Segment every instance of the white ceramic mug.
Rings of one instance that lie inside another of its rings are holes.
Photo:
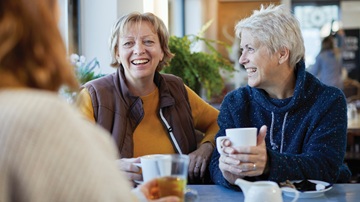
[[[256,146],[257,140],[257,128],[255,127],[251,127],[247,128],[230,128],[225,130],[226,134],[226,136],[221,136],[216,139],[216,143],[217,149],[220,154],[224,154],[222,147],[222,141],[225,139],[229,139],[227,140],[231,141],[231,146],[235,147],[242,146]]]
[[[150,155],[147,155],[140,157],[141,162],[141,166],[142,170],[143,181],[146,182],[150,180],[155,178],[160,177],[160,171],[159,162],[158,164],[159,159],[164,158],[165,155],[159,154],[154,154]]]

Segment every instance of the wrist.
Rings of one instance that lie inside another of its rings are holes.
[[[216,147],[215,146],[212,142],[208,141],[205,142],[200,145],[203,146],[207,146],[205,147],[212,150]]]

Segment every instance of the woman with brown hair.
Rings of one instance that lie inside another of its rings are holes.
[[[327,85],[336,87],[343,90],[342,67],[342,62],[341,53],[337,47],[335,46],[334,37],[331,35],[326,37],[322,40],[320,52],[316,58],[315,63],[309,68],[309,72],[315,76],[322,82]]]
[[[56,0],[0,0],[0,7],[0,152],[0,201],[34,201],[38,202],[47,201],[149,201],[152,191],[158,187],[156,181],[150,181],[131,192],[130,184],[117,168],[115,161],[118,157],[116,147],[109,137],[106,131],[82,119],[80,114],[59,97],[57,93],[61,85],[66,85],[73,89],[77,89],[78,85],[72,69],[66,59],[66,50],[57,26],[58,18],[58,5]],[[178,201],[178,198],[168,197],[157,201]]]
[[[144,13],[132,12],[121,17],[114,25],[110,38],[111,66],[117,68],[116,72],[96,80],[86,83],[78,98],[78,104],[81,110],[91,121],[100,125],[111,133],[117,144],[121,157],[122,165],[120,169],[126,172],[128,178],[135,181],[143,179],[140,170],[134,163],[140,163],[140,156],[151,154],[170,154],[177,153],[190,155],[189,170],[189,183],[206,183],[210,181],[206,174],[207,169],[214,146],[214,136],[218,130],[217,119],[219,111],[207,103],[192,90],[178,77],[173,75],[159,73],[173,56],[168,46],[169,40],[169,34],[162,20],[152,13]]]

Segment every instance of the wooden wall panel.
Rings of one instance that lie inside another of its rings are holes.
[[[259,9],[261,4],[267,5],[271,3],[274,4],[280,4],[280,0],[276,1],[277,0],[271,1],[228,1],[218,0],[218,16],[217,23],[218,21],[217,30],[217,39],[231,45],[234,39],[234,28],[236,23],[240,20],[251,15],[253,12],[253,10]],[[217,47],[223,56],[227,57],[229,52],[223,47]]]

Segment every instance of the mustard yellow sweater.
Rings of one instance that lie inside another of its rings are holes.
[[[159,95],[158,88],[148,95],[141,97],[143,104],[145,114],[143,119],[135,130],[133,135],[134,145],[134,157],[136,157],[148,154],[171,153],[175,153],[167,133],[160,120],[157,114],[158,114]],[[201,131],[205,131],[204,137],[200,143],[211,142],[214,146],[214,138],[219,128],[217,124],[217,118],[219,111],[207,103],[202,99],[193,91],[189,87],[185,86],[188,93],[189,101],[192,110],[192,114],[195,129]],[[83,104],[78,105],[79,108],[87,118],[93,122],[95,121],[91,98],[86,88],[79,93],[78,102]]]

